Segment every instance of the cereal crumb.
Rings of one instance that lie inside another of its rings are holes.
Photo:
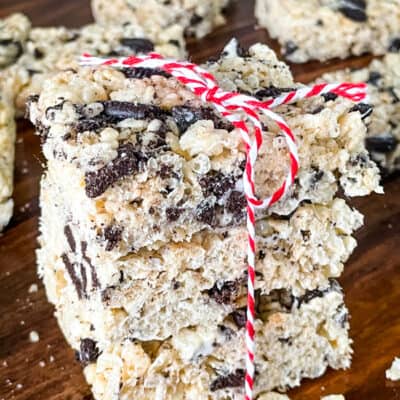
[[[386,370],[386,378],[391,380],[394,381],[400,380],[400,358],[395,357],[395,358],[390,368],[391,369]]]
[[[21,390],[23,387],[23,385],[21,384],[17,384],[16,387],[17,390]]]
[[[38,285],[36,284],[32,284],[29,288],[28,293],[34,293],[38,291]]]
[[[39,364],[40,367],[43,368],[46,366],[45,362],[44,361],[40,361]]]
[[[50,362],[54,362],[55,358],[52,356],[50,356],[49,359]]]
[[[342,395],[332,394],[334,395],[330,395],[322,397],[321,400],[345,400],[345,397]]]
[[[21,320],[20,323],[20,325],[23,325],[21,326],[25,325],[25,321],[23,320]]]
[[[6,360],[4,360],[2,364],[3,367],[8,367],[8,364]]]
[[[36,343],[39,342],[40,338],[38,333],[35,331],[31,331],[29,335],[29,338],[32,343]]]

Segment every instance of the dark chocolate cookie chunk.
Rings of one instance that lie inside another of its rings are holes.
[[[218,303],[221,304],[229,304],[233,302],[237,295],[239,290],[239,281],[228,281],[222,283],[218,282],[208,291],[208,295]]]
[[[97,197],[104,193],[106,190],[120,179],[127,176],[137,173],[139,169],[140,162],[145,160],[145,156],[141,152],[137,151],[132,143],[127,143],[120,146],[118,150],[118,157],[105,166],[94,172],[87,172],[85,175],[85,185],[86,195],[91,198]]]
[[[142,38],[121,38],[120,42],[122,46],[127,47],[136,53],[148,53],[154,50],[154,43],[148,39]]]
[[[366,22],[368,18],[367,16],[366,9],[367,3],[366,5],[366,0],[342,0],[338,9],[343,15],[352,20],[356,22]]]
[[[81,340],[79,352],[76,353],[76,357],[78,361],[84,365],[87,365],[96,361],[100,354],[99,350],[97,346],[97,342],[89,338],[85,338]]]
[[[172,108],[172,116],[176,123],[181,134],[182,134],[193,124],[200,120],[210,120],[214,122],[215,128],[220,129],[232,130],[233,126],[227,121],[220,117],[215,113],[213,109],[206,107],[202,107],[198,108],[189,106],[176,106]]]
[[[238,387],[244,385],[245,375],[245,371],[242,369],[237,369],[236,371],[230,374],[224,376],[220,376],[211,383],[210,388],[211,391],[214,392],[221,389],[232,387]]]
[[[386,134],[388,135],[372,136],[366,138],[366,145],[368,150],[372,152],[382,153],[387,154],[385,153],[390,153],[395,150],[398,144],[398,140],[390,134]]]

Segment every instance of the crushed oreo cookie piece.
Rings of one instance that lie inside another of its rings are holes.
[[[246,308],[242,308],[235,311],[230,314],[233,320],[238,328],[244,328],[246,325],[247,319],[246,312]]]
[[[245,371],[242,369],[237,369],[236,371],[228,375],[222,376],[220,376],[212,382],[210,386],[210,390],[213,392],[217,391],[221,389],[233,387],[238,387],[244,385],[245,377]]]
[[[66,253],[61,254],[61,258],[63,262],[65,267],[78,295],[79,299],[83,299],[84,293],[81,280],[79,278],[76,273],[75,268],[75,267],[70,260]]]
[[[338,97],[338,95],[334,93],[328,92],[329,93],[325,93],[321,95],[324,99],[325,102],[332,101],[336,100]]]
[[[68,225],[67,224],[64,228],[64,234],[67,240],[69,246],[72,252],[76,253],[76,242],[72,233],[71,227]]]
[[[89,265],[91,272],[92,287],[96,289],[100,288],[101,287],[97,274],[96,270],[90,258],[87,254],[87,242],[83,241],[82,243],[81,241],[81,247],[82,257],[85,262]]]
[[[189,106],[176,106],[172,108],[172,117],[175,121],[181,134],[183,134],[189,127],[195,123],[200,120],[209,120],[213,121],[216,129],[224,129],[229,131],[233,130],[233,125],[226,121],[222,118],[217,115],[211,108],[207,107],[202,107],[198,108]]]
[[[374,86],[378,86],[379,82],[382,78],[382,74],[379,72],[375,71],[371,71],[368,78],[367,83],[372,85]]]
[[[104,239],[107,241],[105,249],[107,251],[112,251],[119,243],[122,239],[122,236],[123,228],[119,226],[113,225],[108,225],[104,230]]]
[[[212,170],[205,175],[204,175],[199,179],[199,183],[202,189],[203,195],[206,197],[213,195],[218,199],[222,197],[229,191],[233,189],[235,185],[235,181],[232,175],[225,175],[220,171]]]
[[[10,62],[14,62],[16,60],[22,55],[23,51],[23,47],[21,43],[22,42],[15,41],[11,39],[0,39],[0,47],[5,46],[9,47],[12,46],[14,50],[13,53],[13,60]]]
[[[283,52],[285,56],[289,56],[294,53],[299,49],[298,45],[297,45],[292,41],[287,41],[284,46]]]
[[[152,68],[136,67],[134,68],[123,68],[122,71],[124,75],[128,78],[135,79],[140,79],[149,78],[155,75],[162,76],[166,78],[170,78],[173,76],[172,75],[165,71],[157,68]]]
[[[97,342],[89,338],[85,338],[81,340],[79,353],[78,351],[77,354],[77,359],[81,364],[85,366],[91,363],[95,363],[98,358],[100,354],[99,350],[97,346]]]
[[[366,9],[367,5],[365,0],[342,0],[338,9],[344,16],[353,21],[358,22],[366,22],[368,18],[367,16]]]
[[[160,108],[156,106],[147,104],[135,104],[130,102],[118,101],[113,101],[111,100],[102,102],[104,109],[103,114],[113,119],[114,122],[118,122],[130,118],[141,120],[152,119],[163,119],[166,117],[167,113]]]
[[[340,286],[336,280],[330,278],[329,283],[329,287],[325,289],[322,289],[308,290],[303,296],[296,298],[297,304],[297,308],[300,308],[302,304],[306,304],[316,298],[321,298],[326,294],[332,291],[342,292],[342,290]]]
[[[174,207],[172,207],[166,209],[166,215],[168,222],[174,222],[178,220],[183,211],[182,209]]]
[[[276,98],[280,96],[281,94],[290,92],[296,89],[292,88],[279,88],[273,85],[268,86],[270,87],[265,87],[257,91],[254,96],[258,99],[262,100],[265,98]]]
[[[388,135],[372,136],[366,138],[366,146],[368,151],[373,152],[381,153],[385,154],[390,153],[395,150],[398,144],[398,140],[391,134],[386,134]]]
[[[391,42],[388,49],[391,52],[400,52],[400,38],[393,38]]]
[[[325,174],[324,171],[319,169],[315,167],[312,167],[312,175],[310,183],[310,187],[311,189],[315,189],[317,184],[321,181]]]
[[[232,191],[227,200],[226,205],[226,209],[232,214],[233,214],[235,221],[237,222],[244,218],[246,211],[247,201],[245,196],[244,193],[237,191]]]
[[[198,15],[199,14],[194,13],[191,18],[190,21],[190,25],[196,25],[202,22],[204,19],[203,17]]]
[[[372,114],[373,110],[373,106],[369,105],[371,104],[362,103],[362,102],[355,105],[351,108],[349,112],[358,112],[361,114],[361,118],[364,119],[368,117]]]
[[[108,164],[94,172],[86,172],[85,176],[86,194],[89,198],[94,198],[99,196],[104,193],[107,189],[119,180],[127,176],[132,175],[138,172],[140,167],[141,162],[147,160],[143,153],[137,151],[132,143],[127,143],[122,145],[118,149],[118,154],[116,158]]]
[[[65,99],[58,104],[54,106],[50,107],[47,108],[45,112],[46,118],[51,121],[54,121],[56,115],[56,111],[62,110],[65,103]]]
[[[208,201],[207,200],[203,200],[197,207],[195,211],[195,217],[197,221],[201,222],[210,226],[214,226],[216,222],[216,207]]]
[[[120,42],[122,46],[127,47],[131,50],[136,53],[148,53],[154,51],[154,43],[148,39],[142,38],[121,38]]]
[[[212,288],[208,290],[208,295],[219,304],[229,304],[233,302],[238,294],[239,290],[239,281],[227,281],[225,282],[216,282]]]

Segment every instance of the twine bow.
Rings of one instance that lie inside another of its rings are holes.
[[[293,183],[299,168],[298,152],[294,134],[282,117],[270,110],[280,105],[293,103],[299,100],[309,98],[327,93],[332,93],[355,102],[360,102],[366,98],[367,85],[362,83],[321,84],[310,87],[304,87],[291,91],[271,100],[260,101],[250,96],[238,93],[222,91],[212,74],[195,64],[188,62],[180,62],[167,60],[157,53],[151,53],[143,57],[135,56],[108,59],[98,58],[85,54],[81,58],[79,63],[83,66],[111,66],[117,68],[138,67],[163,69],[201,98],[203,102],[211,103],[218,110],[220,114],[234,125],[239,131],[246,146],[246,164],[243,179],[245,196],[247,200],[248,262],[248,283],[246,337],[246,363],[245,386],[245,400],[252,400],[253,396],[255,365],[254,361],[255,357],[255,257],[256,251],[255,210],[259,208],[268,208],[284,197]],[[287,177],[280,187],[268,198],[259,200],[256,196],[254,179],[255,165],[259,151],[263,143],[262,126],[260,119],[261,113],[274,121],[283,134],[289,151],[290,167]],[[247,122],[243,117],[243,113],[247,116]],[[253,124],[250,128],[249,121]]]

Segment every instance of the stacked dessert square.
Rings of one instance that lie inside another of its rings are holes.
[[[29,100],[29,115],[42,138],[47,168],[42,180],[39,267],[50,300],[55,306],[59,324],[82,364],[96,399],[241,399],[244,394],[246,277],[246,250],[245,201],[242,184],[245,150],[237,131],[213,109],[163,71],[139,68],[119,70],[107,67],[95,69],[83,68],[61,72],[45,82],[42,92]],[[301,378],[320,376],[328,367],[343,368],[350,366],[351,344],[348,334],[348,312],[337,280],[357,243],[351,234],[363,224],[363,216],[338,197],[339,188],[346,196],[362,196],[381,191],[378,170],[365,149],[366,129],[362,107],[328,95],[277,108],[296,134],[300,153],[300,172],[289,195],[272,208],[257,214],[257,242],[256,399],[273,389],[283,390],[300,384]],[[287,68],[268,47],[256,44],[246,53],[232,40],[218,59],[205,65],[225,90],[246,92],[264,100],[298,86]],[[289,167],[288,150],[274,122],[265,119],[265,141],[256,168],[257,195],[264,198],[278,188]]]

